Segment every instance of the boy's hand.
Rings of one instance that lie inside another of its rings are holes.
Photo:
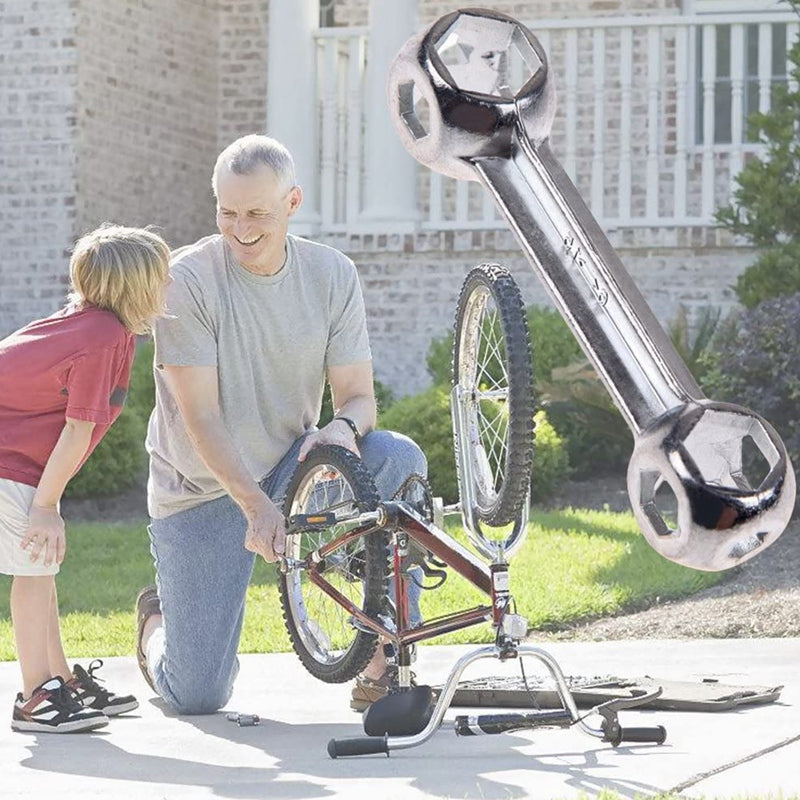
[[[33,505],[30,510],[28,528],[20,544],[23,549],[31,549],[30,560],[36,562],[44,552],[44,566],[50,566],[54,561],[60,565],[64,558],[66,549],[65,528],[64,522],[57,510],[51,507],[41,507]]]

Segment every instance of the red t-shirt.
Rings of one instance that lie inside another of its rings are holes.
[[[34,321],[0,341],[0,477],[33,486],[38,486],[45,466],[59,438],[67,417],[96,423],[87,452],[78,468],[83,464],[121,411],[127,393],[136,340],[112,312],[89,306],[83,309],[70,305],[44,319]]]

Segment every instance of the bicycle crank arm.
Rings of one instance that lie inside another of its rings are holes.
[[[392,66],[389,81],[390,105],[397,129],[407,149],[420,163],[454,178],[481,181],[507,219],[529,261],[600,376],[633,433],[635,446],[628,470],[628,493],[637,522],[651,545],[666,558],[696,569],[719,571],[743,562],[774,542],[787,526],[794,506],[795,478],[785,447],[769,423],[746,408],[707,400],[547,144],[556,108],[554,83],[542,45],[526,27],[504,14],[480,8],[450,13],[404,45]],[[676,519],[670,518],[657,494],[665,483],[677,499]]]

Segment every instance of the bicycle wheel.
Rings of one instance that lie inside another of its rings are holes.
[[[506,269],[496,264],[482,264],[469,272],[462,287],[456,314],[453,359],[453,382],[464,419],[465,434],[460,438],[456,427],[456,459],[468,459],[471,466],[472,483],[471,492],[477,517],[489,526],[503,526],[515,520],[527,498],[532,466],[534,406],[531,349],[523,303],[517,284]]]
[[[308,671],[318,679],[328,682],[345,682],[355,677],[368,663],[377,646],[377,635],[358,628],[348,611],[309,579],[307,570],[299,569],[280,576],[279,589],[285,624],[294,649]],[[328,528],[302,530],[287,536],[286,557],[298,560],[305,559],[310,553],[353,527],[352,518],[359,513],[376,509],[379,499],[371,474],[354,454],[339,446],[321,446],[313,449],[295,471],[288,488],[284,508],[285,515],[326,513],[335,515],[337,521]],[[379,531],[356,539],[328,556],[317,567],[322,577],[351,602],[370,616],[375,616],[381,608],[387,589],[387,547],[385,534]]]

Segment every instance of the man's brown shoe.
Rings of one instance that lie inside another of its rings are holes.
[[[157,693],[154,683],[147,664],[146,655],[142,646],[142,642],[145,624],[150,617],[162,614],[156,587],[152,585],[142,589],[137,596],[136,605],[137,627],[137,645],[136,650],[138,666],[145,680],[152,690]]]
[[[398,674],[396,667],[388,667],[380,678],[373,680],[360,675],[356,677],[355,683],[351,691],[351,699],[350,706],[352,710],[363,713],[371,704],[384,697],[391,692],[397,689]],[[411,686],[416,684],[412,673]]]

